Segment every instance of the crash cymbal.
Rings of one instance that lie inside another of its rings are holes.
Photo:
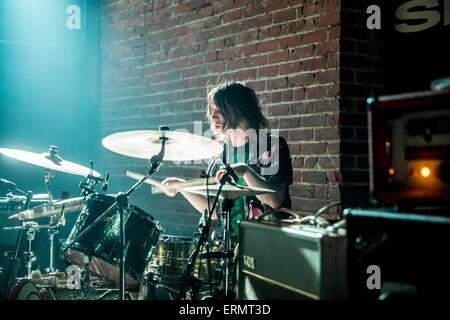
[[[233,199],[237,198],[241,196],[248,196],[264,194],[276,192],[274,190],[261,188],[233,185],[229,184],[225,184],[222,189],[219,198],[226,199]],[[207,186],[198,186],[185,188],[182,190],[190,192],[203,195],[207,195],[209,189],[209,196],[215,196],[219,190],[220,184],[214,184],[214,185]]]
[[[64,207],[64,213],[69,213],[74,212],[81,211],[84,204],[84,197],[78,197],[76,198],[66,199],[49,204],[38,206],[31,209],[25,210],[9,217],[8,219],[27,220],[45,217],[57,216],[62,212]]]
[[[13,149],[4,148],[0,148],[0,152],[6,156],[31,164],[49,169],[77,175],[85,176],[91,174],[97,177],[101,177],[99,173],[95,171],[91,171],[90,169],[68,161],[61,159],[58,155],[54,154],[46,153],[39,154],[31,152]]]
[[[221,144],[211,139],[198,135],[176,131],[163,131],[167,138],[165,146],[164,160],[177,161],[199,160],[210,158],[221,153],[223,149]],[[142,130],[135,130],[115,133],[104,138],[102,141],[103,146],[109,150],[119,154],[142,159],[150,159],[155,155],[160,153],[162,142],[160,138],[162,135],[162,131]]]

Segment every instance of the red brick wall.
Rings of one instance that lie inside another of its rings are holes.
[[[107,0],[101,2],[102,136],[121,131],[144,129],[156,130],[159,125],[168,125],[171,129],[184,128],[193,131],[193,121],[203,121],[206,129],[205,107],[208,88],[222,80],[246,80],[259,94],[272,128],[279,129],[281,134],[289,143],[294,169],[294,181],[290,190],[295,211],[312,213],[329,202],[340,199],[339,181],[341,161],[340,154],[339,104],[340,90],[339,82],[340,48],[340,0],[275,0],[261,1],[239,0],[195,0],[191,1],[173,0],[146,1],[142,0]],[[170,198],[160,195],[149,196],[149,186],[144,185],[130,197],[130,201],[157,218],[166,229],[166,233],[189,235],[196,230],[199,214],[180,196]],[[135,182],[125,176],[126,169],[144,173],[147,167],[146,161],[113,154],[105,150],[103,154],[104,164],[111,173],[111,192],[122,191]],[[156,177],[176,176],[188,179],[198,177],[204,166],[198,165],[177,166],[171,163],[165,163]]]

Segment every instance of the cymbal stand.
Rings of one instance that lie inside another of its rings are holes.
[[[79,186],[82,190],[82,196],[86,196],[93,193],[98,182],[102,182],[103,183],[101,191],[106,191],[108,186],[109,180],[109,172],[107,171],[105,177],[98,177],[94,176],[93,169],[93,162],[91,159],[90,164],[90,173],[86,176],[83,179],[79,184]]]
[[[56,217],[56,220],[54,216],[50,217],[50,221],[48,226],[42,226],[44,227],[48,227],[48,231],[50,246],[49,265],[50,266],[44,270],[48,273],[58,272],[58,271],[55,267],[54,261],[55,259],[55,255],[54,253],[55,249],[54,244],[55,246],[55,235],[59,234],[59,230],[57,230],[58,227],[65,224],[65,220],[64,215],[65,206],[64,204],[61,210],[61,214]]]
[[[0,298],[2,298],[2,294],[6,298],[9,293],[9,291],[13,286],[15,282],[17,277],[20,276],[21,270],[21,260],[19,257],[19,253],[21,245],[24,229],[25,231],[25,225],[18,227],[3,227],[2,230],[13,230],[20,229],[20,230],[17,236],[14,257],[10,258],[4,271],[4,276],[0,277]],[[8,185],[8,187],[11,192],[14,191],[26,196],[26,202],[24,207],[27,211],[30,208],[31,200],[33,196],[33,192],[31,191],[25,192],[17,188],[15,184]]]
[[[118,208],[119,210],[119,227],[120,231],[119,242],[119,300],[125,300],[125,239],[124,216],[124,210],[128,205],[128,197],[133,192],[148,178],[152,176],[159,168],[162,164],[165,150],[165,144],[168,139],[165,135],[165,131],[170,130],[166,127],[160,127],[161,133],[161,137],[159,138],[162,142],[161,150],[159,154],[152,157],[151,162],[152,165],[148,173],[125,193],[119,192],[116,197],[115,202],[85,229],[76,236],[68,246],[69,247],[79,240],[83,236],[88,232],[114,210]]]
[[[53,198],[49,188],[49,185],[50,179],[55,177],[55,174],[49,169],[48,168],[45,172],[44,177],[44,182],[47,193],[49,197],[49,204],[51,205],[53,202]]]
[[[192,283],[192,273],[194,265],[201,247],[206,240],[209,233],[209,229],[211,224],[211,217],[217,205],[219,199],[219,195],[221,194],[223,186],[226,182],[231,182],[231,178],[227,172],[221,178],[219,187],[212,206],[206,221],[203,226],[199,241],[198,241],[195,249],[189,258],[187,266],[183,280],[179,292],[178,297],[178,301],[185,298],[187,284],[188,282]],[[196,294],[194,294],[194,298],[196,298]],[[225,255],[227,254],[225,251]],[[209,199],[206,200],[209,201]]]
[[[222,277],[224,286],[224,298],[229,297],[230,293],[231,293],[230,289],[232,273],[233,261],[233,254],[231,246],[231,236],[230,232],[231,228],[231,220],[230,222],[231,210],[234,205],[233,199],[223,199],[222,202],[221,209],[222,219],[225,220],[224,241],[223,252],[224,250],[224,255],[221,259],[221,262],[223,273]]]
[[[32,265],[35,260],[36,262],[36,257],[32,251],[31,252],[32,248],[31,245],[33,240],[35,239],[35,235],[37,224],[36,222],[26,222],[24,225],[24,229],[29,228],[27,232],[28,250],[26,253],[27,277],[31,278]]]

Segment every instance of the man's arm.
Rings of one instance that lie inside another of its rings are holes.
[[[235,164],[231,164],[230,166],[235,172],[238,177],[243,177],[248,186],[252,187],[270,189],[276,192],[259,195],[256,196],[261,202],[266,204],[275,209],[281,206],[285,198],[286,194],[286,189],[287,183],[279,183],[275,184],[268,181],[264,178],[258,174],[248,165],[244,163],[239,163]],[[219,182],[223,175],[227,171],[223,170],[217,171],[216,178]]]
[[[205,209],[208,209],[208,201],[206,196],[193,193],[185,191],[181,189],[180,192],[190,203],[195,209],[201,213],[203,213]],[[216,212],[217,210],[215,209],[211,217],[212,220],[216,220],[217,218]],[[209,207],[211,210],[213,205],[214,200],[210,198],[210,202]]]

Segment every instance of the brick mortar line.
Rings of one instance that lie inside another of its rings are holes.
[[[278,13],[292,9],[297,9],[296,15],[298,16],[298,9],[305,7],[305,4],[297,4],[299,5],[290,6],[272,11],[249,17],[244,18],[249,18],[262,17],[268,14],[274,14]],[[106,6],[100,6],[100,17],[105,18],[117,15],[132,10],[132,9],[128,7],[108,14],[101,9],[111,7],[114,5]],[[222,15],[222,19],[225,14],[240,10],[245,11],[246,8],[252,8],[245,6],[241,6],[243,7],[234,8],[223,11],[219,13],[215,13],[214,10],[212,15],[207,17],[203,17],[194,21],[198,20],[202,20]],[[151,10],[146,13],[135,16],[129,18],[132,20],[139,18],[143,19],[147,16],[153,14]],[[191,12],[191,10],[177,14],[172,13],[168,18],[181,17]],[[303,19],[310,18],[320,17],[322,13],[317,13],[312,15],[306,16],[302,16]],[[341,12],[341,8],[333,10],[326,10],[325,13],[330,14]],[[178,6],[171,2],[171,9]],[[132,7],[133,8],[137,8],[143,6],[142,3],[141,5]],[[109,23],[108,26],[114,25],[116,23]],[[162,19],[158,21],[167,20],[166,18]],[[163,10],[169,8],[169,7],[163,8]],[[121,20],[120,22],[127,21],[125,20]],[[234,23],[234,21],[228,23]]]
[[[256,70],[257,71],[262,68],[266,68],[285,65],[295,62],[307,61],[316,59],[318,57],[314,57],[302,60],[297,60],[285,63],[284,64],[276,63],[268,65],[264,65],[253,67],[240,68],[223,72],[208,72],[206,76],[200,78],[206,78],[219,75],[237,74],[235,72]],[[341,69],[336,67],[334,68],[329,68],[315,69],[311,71],[301,71],[279,75],[275,77],[258,77],[252,80],[258,81],[271,80],[292,77],[310,74],[314,74],[319,72],[338,71]],[[154,76],[166,74],[172,72],[192,69],[194,67],[190,66],[190,67],[170,69],[166,71],[156,72],[156,73],[116,78],[117,80],[122,81],[141,79],[148,79]],[[172,80],[158,82],[158,84],[168,84],[180,81],[192,79],[198,79],[200,76],[190,76],[184,78]],[[119,73],[125,71],[143,69],[143,68],[128,69],[124,68],[109,73],[105,73],[104,76],[112,76],[116,73]],[[121,89],[106,89],[107,91],[122,90],[125,88],[129,89],[142,87],[140,85],[133,86],[121,87]],[[308,87],[312,87],[324,85],[324,83],[320,83],[307,86]],[[106,80],[110,82],[115,80]],[[330,84],[335,82],[326,82]]]
[[[257,53],[244,56],[234,57],[238,59],[253,58],[263,56],[268,56],[269,54],[278,53],[286,51],[290,51],[296,49],[300,49],[319,44],[328,44],[339,40],[327,40],[320,42],[312,42],[305,45],[301,44],[301,43],[297,46],[290,47],[262,53]],[[230,48],[234,48],[238,49],[240,47],[230,46],[228,47],[220,48],[220,50],[215,50],[213,49],[196,53],[194,56],[200,55],[204,57],[205,55],[213,53],[218,53],[223,50]],[[136,60],[151,56],[153,55],[146,55],[127,57],[124,59],[111,59],[111,61],[115,61],[126,62],[132,60]],[[194,55],[186,55],[180,57],[169,59],[163,60],[163,63],[168,63],[177,62],[183,59],[189,58]],[[162,63],[161,61],[156,61],[156,62],[138,66],[134,69],[139,69],[158,65]],[[319,57],[325,57],[328,55],[323,55],[317,56],[306,57],[303,59],[296,60],[292,60],[291,62],[307,60],[312,59]],[[242,45],[242,47],[251,45],[261,43],[260,41],[255,41],[254,43],[246,44]],[[126,70],[131,68],[129,67],[123,67],[115,70],[119,71],[123,69]],[[159,53],[155,51],[153,56],[157,57],[162,52],[160,51]],[[280,39],[275,37],[270,39],[264,42]],[[127,51],[134,50],[131,47],[126,50]],[[340,51],[332,53],[340,55]],[[187,45],[176,48],[190,47]],[[191,65],[186,67],[192,67],[197,65]],[[276,65],[276,63],[270,65]]]
[[[126,40],[121,40],[114,42],[119,44],[131,40],[142,38],[144,36],[151,36],[159,33],[163,34],[171,31],[181,27],[186,27],[199,22],[203,22],[208,20],[215,16],[214,15],[195,20],[191,23],[177,25],[166,29],[163,31],[147,32],[142,35],[138,35]],[[267,14],[262,14],[253,16],[240,19],[225,23],[205,29],[201,29],[202,32],[213,31],[219,28],[241,23],[252,19],[260,17],[263,17]],[[290,22],[307,20],[305,19],[310,18],[317,18],[321,16],[320,14],[315,14],[315,15],[299,18],[289,20],[285,20],[282,22],[276,24],[272,23],[266,26],[261,27],[271,27],[282,26]],[[298,34],[307,34],[312,32],[321,30],[328,29],[328,26],[340,26],[340,21],[338,24],[332,25],[328,25],[313,29],[309,32],[295,33]],[[260,30],[261,26],[256,27],[247,29],[243,31],[236,33],[236,35],[242,33],[246,32],[250,32],[253,30]],[[137,26],[133,26],[119,31],[115,31],[115,33],[120,33],[131,30]],[[112,27],[118,23],[114,23],[112,24],[104,24],[101,26]],[[183,36],[192,34],[196,34],[198,31],[188,33],[181,35]],[[331,11],[326,14],[332,14],[338,12],[339,10]],[[223,37],[215,38],[217,40],[228,37],[225,34]],[[142,26],[149,25],[147,24],[142,24],[138,26]],[[280,12],[286,9],[279,9]],[[166,19],[161,19],[161,21],[168,20]]]

